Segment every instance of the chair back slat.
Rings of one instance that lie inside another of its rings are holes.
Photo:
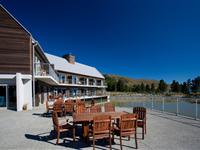
[[[94,113],[103,112],[101,110],[101,106],[100,105],[97,105],[90,107],[90,113]]]
[[[65,101],[64,105],[65,107],[65,111],[66,113],[70,113],[74,112],[74,102],[70,100],[66,100],[68,101]]]
[[[146,108],[142,107],[134,107],[133,109],[133,113],[136,113],[138,115],[138,119],[141,120],[142,120],[146,118]]]
[[[98,134],[102,133],[106,134],[104,133],[109,133],[111,128],[111,116],[107,115],[98,115],[100,116],[95,116],[93,119],[93,130],[94,134]]]
[[[86,110],[85,103],[83,102],[77,102],[76,105],[76,113],[82,113],[86,112]]]
[[[121,116],[120,124],[120,128],[122,133],[125,132],[132,132],[136,130],[137,124],[137,114],[125,114]]]
[[[53,107],[53,111],[57,112],[59,115],[59,116],[63,116],[64,112],[64,101],[61,99],[57,99],[54,103]]]
[[[111,103],[105,103],[104,106],[105,112],[115,112],[115,106]]]
[[[63,111],[64,101],[60,99],[57,99],[54,103],[53,107],[54,111],[58,112],[62,112]]]
[[[96,105],[97,109],[97,112],[102,112],[101,106],[100,105]]]

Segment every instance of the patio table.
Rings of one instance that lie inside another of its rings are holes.
[[[128,113],[126,112],[100,112],[96,113],[73,113],[73,121],[75,124],[78,123],[82,123],[82,127],[83,137],[86,141],[87,140],[89,139],[89,123],[92,122],[94,117],[98,115],[110,115],[113,120],[120,118],[121,115],[126,114]]]

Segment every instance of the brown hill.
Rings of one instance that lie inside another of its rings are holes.
[[[157,87],[159,83],[159,81],[158,80],[154,80],[142,79],[135,79],[122,76],[110,74],[106,74],[103,76],[107,77],[105,76],[110,77],[116,79],[118,82],[119,79],[123,79],[127,84],[128,85],[138,85],[142,83],[145,85],[147,85],[145,84],[151,85],[153,82],[156,88]]]

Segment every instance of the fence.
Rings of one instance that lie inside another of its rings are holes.
[[[111,96],[110,98],[116,105],[121,106],[130,107],[143,106],[149,109],[163,112],[170,113],[178,115],[196,119],[200,119],[200,99],[189,98],[171,97],[152,96],[147,97],[141,96]]]

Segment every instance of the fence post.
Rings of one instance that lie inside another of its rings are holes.
[[[195,118],[197,121],[198,117],[198,102],[196,98],[196,110],[195,108],[196,112]]]
[[[162,103],[162,112],[164,112],[164,102],[165,98],[163,96]]]
[[[179,111],[178,102],[178,97],[177,99],[177,109],[176,107],[177,111],[176,109],[176,115],[178,116]]]
[[[143,107],[145,107],[144,100],[143,101],[143,105],[142,103]]]
[[[151,109],[153,110],[154,107],[153,102],[153,98],[152,96],[152,100]]]

